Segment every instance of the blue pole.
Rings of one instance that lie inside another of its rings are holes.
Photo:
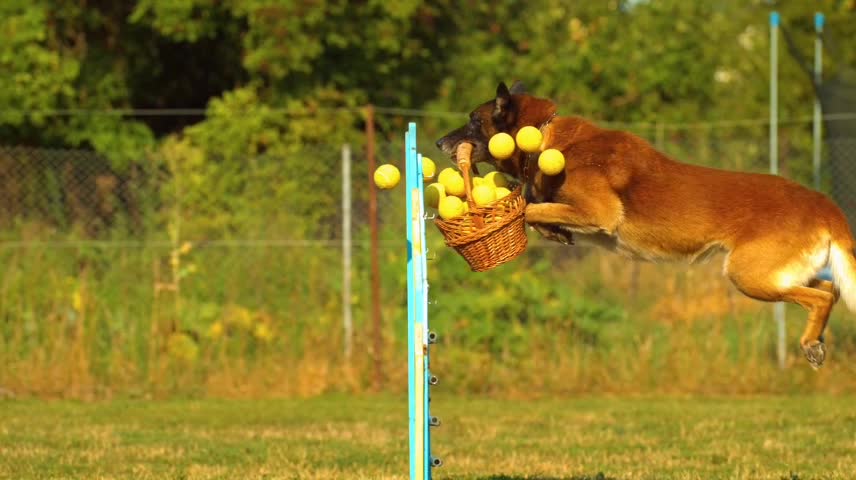
[[[408,325],[407,351],[408,365],[408,391],[409,447],[410,479],[416,479],[417,465],[416,450],[417,446],[416,437],[417,433],[416,390],[416,385],[415,381],[416,369],[414,350],[414,345],[416,341],[414,320],[416,305],[415,283],[413,280],[415,276],[414,226],[413,217],[413,204],[410,198],[410,194],[413,183],[413,173],[411,164],[412,138],[414,126],[411,122],[405,136],[405,169],[407,232],[407,283],[408,293],[407,297],[408,315],[407,321]]]
[[[429,377],[427,290],[426,239],[425,234],[424,189],[421,157],[416,150],[416,124],[410,122],[405,141],[406,153],[405,157],[406,199],[408,250],[408,378],[410,449],[410,478],[414,480],[431,480],[431,469],[429,397]]]
[[[424,182],[422,164],[422,155],[417,153],[415,157],[416,187],[417,193],[415,203],[417,203],[421,237],[420,268],[421,275],[418,279],[420,283],[419,287],[421,291],[419,298],[421,318],[421,323],[423,330],[422,338],[424,342],[424,370],[425,374],[422,380],[424,384],[424,396],[423,400],[424,410],[421,415],[423,424],[424,440],[424,467],[426,480],[430,480],[432,476],[431,469],[432,458],[430,436],[430,410],[429,379],[431,375],[430,371],[429,350],[427,346],[427,341],[429,328],[428,317],[428,307],[427,254],[424,199]]]

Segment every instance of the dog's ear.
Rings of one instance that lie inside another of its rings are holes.
[[[525,85],[520,81],[515,81],[510,89],[510,94],[514,95],[525,94],[527,93]]]
[[[508,97],[510,96],[510,92],[508,88],[504,82],[500,82],[496,90],[496,96],[497,98],[504,97]]]
[[[492,117],[496,127],[500,130],[502,130],[507,126],[512,124],[514,120],[514,107],[512,102],[511,93],[505,83],[501,82],[497,88]]]
[[[506,108],[511,101],[511,94],[508,88],[504,82],[500,82],[497,88],[496,93],[494,113],[496,115]]]

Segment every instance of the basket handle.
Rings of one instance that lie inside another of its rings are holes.
[[[474,145],[464,142],[457,145],[456,157],[459,169],[461,170],[464,181],[467,200],[471,213],[476,206],[472,194],[472,183],[470,173],[471,165],[472,167],[471,156]],[[474,223],[477,228],[482,228],[484,225],[481,215],[472,213]]]

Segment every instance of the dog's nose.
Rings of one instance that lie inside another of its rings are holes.
[[[444,139],[440,138],[442,139],[437,140],[435,144],[437,148],[442,150],[443,141]]]

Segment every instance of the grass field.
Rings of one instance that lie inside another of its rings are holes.
[[[436,479],[719,479],[853,479],[856,467],[856,397],[684,398],[593,398],[522,401],[478,399],[436,396],[434,409],[444,422],[434,433],[434,451],[446,464],[434,474]],[[0,402],[0,478],[149,479],[403,479],[407,472],[406,399],[388,397],[327,397],[307,400],[231,401],[222,400],[116,401],[101,403],[10,401]]]

